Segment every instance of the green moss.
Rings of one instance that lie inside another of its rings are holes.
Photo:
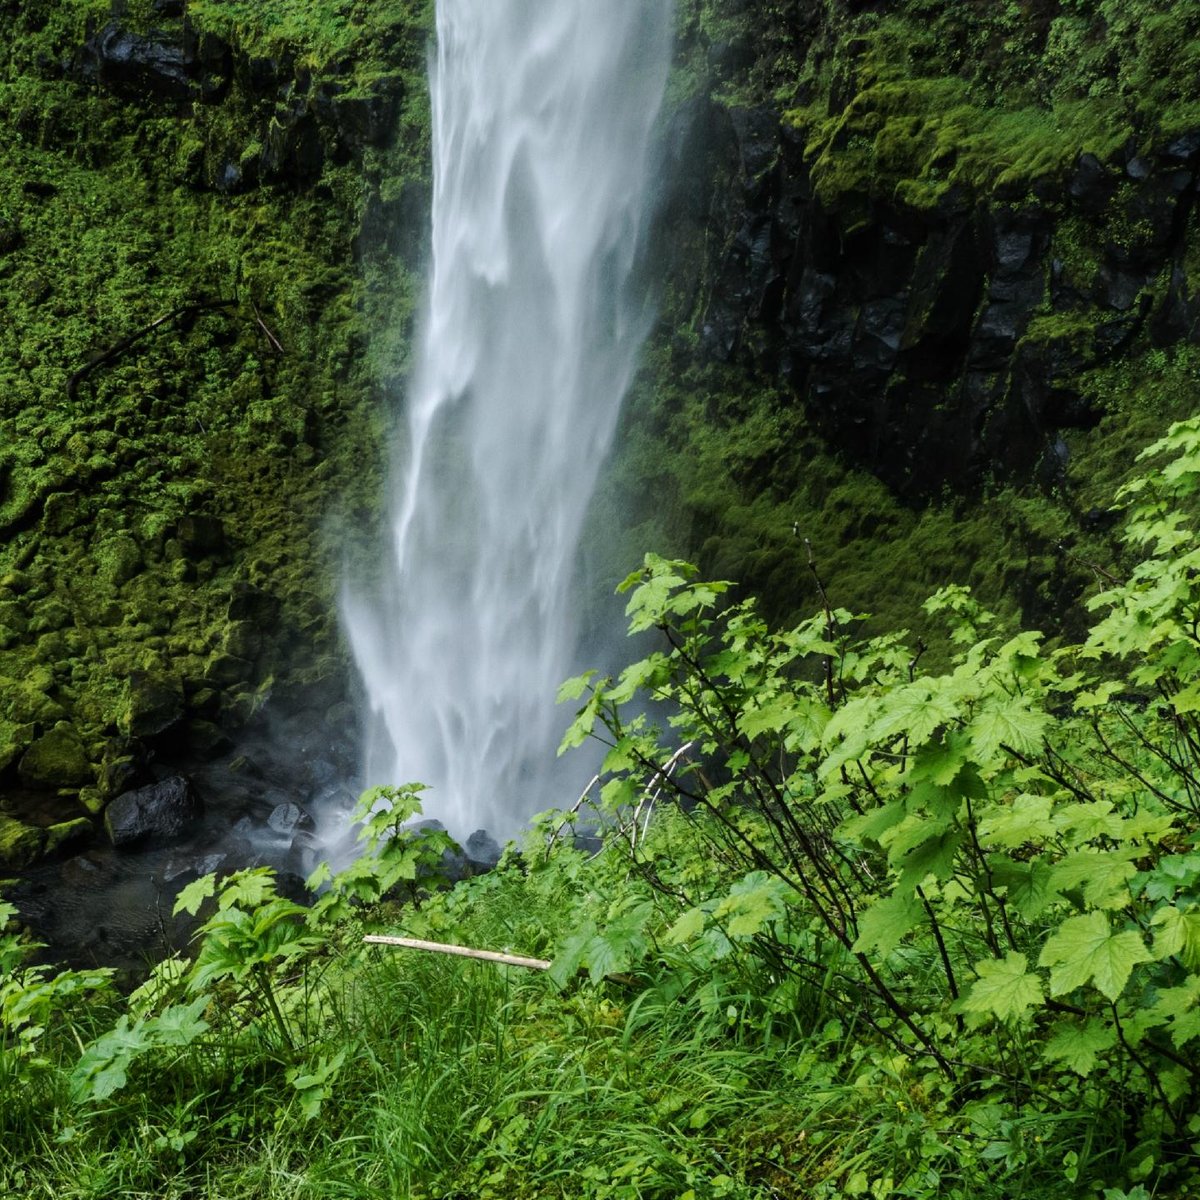
[[[20,760],[19,771],[23,782],[30,787],[55,789],[62,788],[78,788],[93,781],[94,775],[86,750],[76,730],[69,723],[61,722],[33,742]]]
[[[25,824],[9,817],[0,816],[0,868],[20,870],[33,864],[42,854],[46,836],[43,830]]]
[[[1129,134],[1120,105],[1091,101],[1069,101],[1050,109],[1030,106],[1017,109],[984,106],[972,100],[971,85],[956,76],[876,81],[863,87],[843,110],[825,117],[825,101],[789,111],[788,121],[807,135],[806,156],[811,160],[814,186],[826,207],[834,211],[849,198],[882,196],[917,209],[936,208],[953,190],[967,195],[1026,188],[1035,180],[1064,176],[1084,151],[1105,159],[1123,144]]]
[[[256,163],[274,103],[234,82],[226,100],[185,111],[127,103],[61,75],[57,64],[71,61],[92,28],[110,17],[108,1],[23,4],[0,50],[0,224],[19,233],[0,240],[0,592],[0,710],[17,723],[75,718],[87,741],[126,721],[125,680],[139,670],[165,678],[201,678],[226,635],[225,610],[235,584],[254,578],[281,601],[280,619],[249,673],[285,669],[300,626],[313,651],[294,667],[297,676],[316,680],[343,669],[334,598],[345,555],[370,541],[370,523],[359,514],[377,512],[387,434],[380,397],[407,369],[408,330],[420,288],[401,263],[359,239],[366,204],[397,188],[425,185],[428,110],[423,78],[429,4],[191,4],[188,16],[198,28],[229,37],[239,57],[274,54],[283,73],[304,66],[343,94],[364,94],[388,82],[402,94],[395,146],[369,148],[359,162],[328,154],[320,177],[303,186],[281,182],[225,196],[208,183],[223,162]],[[68,387],[69,380],[94,357],[189,303],[226,301],[160,325]],[[140,0],[121,19],[136,29],[163,26],[163,19]],[[44,690],[17,684],[39,662],[51,669]],[[205,521],[219,525],[221,537],[211,546],[193,536]],[[355,514],[352,537],[327,538],[347,513]]]
[[[417,34],[429,30],[432,24],[432,0],[276,0],[268,5],[255,0],[189,0],[188,15],[198,26],[219,33],[256,54],[287,52],[300,53],[307,64],[318,66],[338,57],[366,57],[370,46],[391,40],[411,40]]]
[[[89,838],[93,832],[92,822],[86,818],[77,818],[72,820],[57,823],[48,827],[45,831],[44,853],[48,855],[71,843]]]

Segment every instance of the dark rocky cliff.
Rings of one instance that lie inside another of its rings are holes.
[[[1193,212],[1200,147],[1200,86],[1192,68],[1200,8],[1193,3],[1072,4],[1041,0],[1010,4],[713,3],[693,0],[681,6],[680,96],[667,134],[676,186],[667,196],[662,256],[670,273],[661,331],[628,426],[634,448],[624,465],[623,486],[635,493],[641,476],[672,519],[646,518],[653,537],[700,555],[707,570],[748,581],[784,615],[814,600],[807,541],[845,604],[883,610],[887,624],[910,623],[922,596],[950,576],[974,583],[990,601],[1049,627],[1068,619],[1088,576],[1081,559],[1114,560],[1104,533],[1113,491],[1147,439],[1195,404],[1200,243]]]

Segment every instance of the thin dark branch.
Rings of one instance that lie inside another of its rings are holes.
[[[66,388],[68,398],[74,400],[80,383],[97,368],[120,357],[153,331],[194,314],[206,311],[235,307],[236,300],[217,300],[205,299],[190,302],[169,312],[140,328],[105,351],[95,356],[70,376]]]

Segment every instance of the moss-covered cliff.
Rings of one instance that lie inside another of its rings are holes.
[[[664,256],[672,271],[648,381],[630,411],[626,486],[650,479],[652,539],[704,557],[706,570],[746,580],[784,613],[815,598],[805,538],[837,599],[884,613],[886,624],[909,623],[921,597],[950,574],[981,588],[989,601],[1053,626],[1091,577],[1084,560],[1113,565],[1104,505],[1145,439],[1195,404],[1198,245],[1193,208],[1200,143],[1200,86],[1194,69],[1200,6],[1165,2],[1113,3],[802,3],[689,0],[680,6],[682,48],[676,86],[679,109],[668,134],[678,186],[668,201]]]
[[[324,680],[341,687],[344,665],[336,642],[336,564],[377,504],[387,431],[380,395],[404,373],[427,190],[426,4],[192,4],[23,1],[0,5],[6,31],[0,48],[0,718],[0,804],[41,821],[70,811],[75,792],[93,813],[131,777],[112,765],[145,756],[148,740],[168,735],[199,751],[247,717],[264,695]]]

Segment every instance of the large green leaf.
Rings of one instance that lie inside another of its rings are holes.
[[[1054,825],[1051,819],[1054,803],[1053,797],[1023,794],[1015,797],[1010,803],[992,806],[979,814],[979,837],[984,844],[1013,848],[1029,843],[1039,843],[1054,834]]]
[[[1052,995],[1060,995],[1092,982],[1110,1000],[1116,1001],[1126,984],[1135,965],[1152,959],[1139,933],[1132,931],[1112,932],[1107,914],[1100,911],[1092,911],[1080,916],[1069,918],[1046,943],[1039,958],[1039,965],[1051,968],[1050,990]]]
[[[878,900],[860,915],[858,921],[859,935],[853,947],[855,953],[869,953],[874,950],[880,957],[887,957],[917,925],[923,916],[923,908],[919,901],[913,896],[895,895]]]
[[[761,871],[751,873],[732,887],[730,893],[718,904],[713,917],[722,923],[730,938],[755,936],[784,913],[786,896],[789,890],[782,879]]]
[[[1194,908],[1183,910],[1173,904],[1158,908],[1151,922],[1156,931],[1153,946],[1155,959],[1162,959],[1176,955],[1192,970],[1200,969],[1200,909]]]
[[[1026,955],[1013,952],[1001,960],[983,960],[975,964],[979,977],[957,1006],[964,1012],[990,1014],[1003,1021],[1022,1016],[1029,1008],[1041,1003],[1043,999],[1042,985],[1038,976],[1028,971]]]
[[[1042,914],[1061,895],[1053,883],[1053,867],[1035,860],[1030,862],[1019,862],[1007,856],[997,854],[989,856],[988,862],[994,887],[1005,888],[1008,901],[1025,920],[1033,920]]]
[[[986,762],[999,755],[1005,745],[1019,752],[1038,751],[1041,747],[1044,732],[1051,719],[1048,713],[1032,708],[1024,695],[1018,694],[1013,696],[989,697],[977,710],[968,727],[974,750],[980,760]]]
[[[1090,906],[1098,908],[1120,908],[1129,900],[1128,883],[1137,871],[1131,860],[1140,852],[1132,846],[1113,851],[1089,849],[1068,855],[1055,865],[1052,871],[1052,883],[1057,891],[1066,893],[1076,889],[1082,889],[1084,900]]]
[[[1085,1022],[1067,1020],[1057,1024],[1055,1034],[1045,1045],[1042,1052],[1044,1058],[1051,1062],[1060,1063],[1085,1078],[1094,1069],[1098,1056],[1115,1047],[1118,1039],[1115,1026],[1092,1017]]]

